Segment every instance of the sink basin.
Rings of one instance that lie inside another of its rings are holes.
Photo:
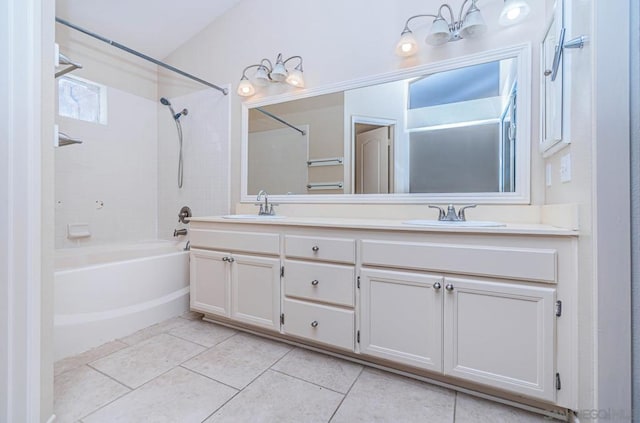
[[[226,219],[250,220],[267,220],[282,219],[286,216],[278,215],[268,215],[248,214],[237,214],[233,215],[227,215],[221,216]]]
[[[498,227],[507,226],[503,223],[496,222],[490,221],[449,221],[427,220],[417,219],[413,220],[404,221],[403,224],[410,225],[422,226],[437,227],[448,227],[446,228],[459,227],[471,228],[478,227]]]

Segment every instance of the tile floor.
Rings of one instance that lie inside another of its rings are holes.
[[[199,320],[199,315],[189,313],[142,330],[130,336],[106,344],[82,354],[59,361],[55,366],[55,410],[57,423],[74,422],[92,423],[105,422],[163,422],[196,423],[231,422],[348,422],[489,422],[493,423],[538,422],[548,420],[541,416],[453,391],[332,357],[251,335]]]

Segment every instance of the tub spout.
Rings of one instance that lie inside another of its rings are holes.
[[[174,229],[173,237],[174,235],[174,237],[187,235],[187,229],[185,228],[181,228],[183,229]]]

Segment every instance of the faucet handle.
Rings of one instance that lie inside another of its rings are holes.
[[[468,205],[460,208],[458,211],[458,218],[463,221],[466,221],[465,210],[469,208],[473,208],[477,207],[477,204],[471,204],[473,205]]]
[[[444,209],[438,206],[434,205],[428,205],[429,209],[430,208],[438,209],[439,213],[438,220],[443,220],[445,216],[445,212]]]

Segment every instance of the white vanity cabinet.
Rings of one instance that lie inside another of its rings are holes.
[[[230,240],[235,232],[210,230],[192,230],[191,241],[194,246],[191,250],[190,276],[191,296],[190,304],[192,310],[223,317],[275,331],[280,331],[280,278],[279,235],[273,234],[239,232],[236,240]],[[204,250],[210,247],[214,250]]]
[[[282,327],[283,333],[346,350],[353,351],[355,344],[355,240],[351,238],[341,238],[321,236],[288,235],[284,235],[284,273],[283,282],[284,290]]]
[[[360,349],[361,353],[437,372],[442,372],[442,349],[443,341],[442,328],[443,308],[442,295],[443,277],[434,275],[370,269],[362,269],[360,273]]]
[[[270,329],[270,335],[399,370],[516,401],[537,402],[575,410],[577,402],[578,313],[577,304],[577,233],[549,227],[497,228],[452,231],[408,227],[400,223],[340,222],[297,219],[246,223],[212,219],[191,222],[191,308],[226,323],[239,322],[254,329]]]
[[[445,277],[443,286],[444,314],[443,336],[444,344],[444,374],[551,401],[555,400],[555,347],[555,288],[500,281],[489,281],[469,278]]]
[[[556,273],[557,251],[549,248],[506,248],[489,245],[450,244],[375,240],[363,240],[362,244],[361,297],[362,353],[385,358],[459,378],[553,402],[556,394],[555,379],[556,369],[554,357],[556,347],[555,324]],[[407,269],[414,271],[374,270],[366,266]],[[449,273],[478,275],[480,277],[458,277]]]

